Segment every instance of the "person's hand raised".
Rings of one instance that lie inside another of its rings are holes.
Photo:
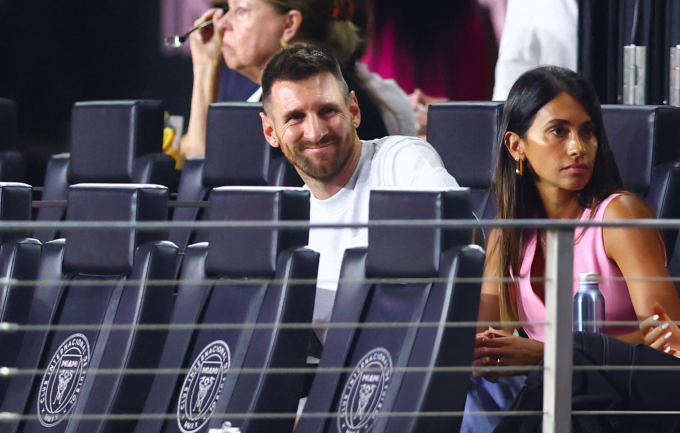
[[[220,67],[223,62],[223,58],[221,50],[224,29],[218,25],[218,21],[224,16],[224,10],[220,8],[215,8],[207,11],[193,23],[195,27],[209,20],[213,20],[213,25],[209,25],[193,33],[190,38],[190,44],[192,59],[194,66],[215,68],[213,67]]]

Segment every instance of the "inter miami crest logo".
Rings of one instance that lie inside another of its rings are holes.
[[[375,415],[382,407],[392,373],[392,360],[388,351],[383,348],[376,348],[367,353],[358,363],[352,372],[344,388],[340,403],[338,422],[339,432],[344,433],[367,433],[372,429],[375,419]]]
[[[208,422],[214,411],[226,379],[226,373],[230,366],[230,353],[228,345],[223,341],[214,341],[204,348],[193,363],[183,383],[180,394],[177,409],[178,424],[181,431],[185,433],[192,433],[200,429]]]
[[[74,334],[65,340],[56,350],[49,363],[40,385],[37,409],[40,423],[46,427],[51,427],[60,423],[73,409],[85,378],[85,374],[90,361],[90,349],[88,339],[83,334]]]

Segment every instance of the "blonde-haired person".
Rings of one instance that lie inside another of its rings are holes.
[[[181,153],[184,158],[203,155],[205,151],[207,113],[209,105],[218,100],[221,71],[224,64],[259,85],[262,73],[269,59],[285,47],[294,43],[312,44],[332,53],[343,67],[343,75],[361,103],[363,118],[360,136],[366,139],[379,138],[388,134],[382,112],[389,112],[390,108],[381,101],[357,72],[355,65],[355,53],[362,48],[362,41],[357,28],[351,20],[356,12],[353,0],[229,0],[227,12],[222,9],[212,9],[203,14],[194,24],[198,24],[212,19],[215,24],[195,33],[190,40],[193,65],[194,79],[190,117],[187,134],[181,145]],[[258,89],[247,101],[254,102],[260,101],[261,89]],[[409,104],[406,97],[403,104]]]

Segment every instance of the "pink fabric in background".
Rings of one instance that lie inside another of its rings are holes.
[[[408,94],[412,92],[416,86],[413,75],[413,69],[406,65],[413,65],[414,61],[411,51],[411,47],[406,47],[397,43],[397,38],[395,28],[395,23],[392,21],[387,21],[384,26],[382,34],[374,36],[374,41],[369,45],[366,56],[361,60],[366,63],[371,71],[376,73],[385,79],[393,78]],[[375,39],[379,39],[380,49],[375,49],[376,44]]]
[[[190,56],[190,51],[188,43],[180,48],[172,48],[166,47],[162,40],[166,37],[183,34],[193,26],[193,22],[201,16],[205,11],[211,7],[211,0],[161,0],[160,4],[161,10],[161,40],[159,41],[161,52],[167,55],[179,55]]]
[[[372,46],[363,60],[368,65],[369,69],[385,78],[393,78],[408,94],[419,88],[428,95],[436,97],[445,97],[452,100],[490,100],[493,88],[494,70],[498,50],[498,46],[488,9],[479,5],[476,0],[468,0],[465,7],[461,9],[461,16],[453,17],[444,17],[441,21],[426,29],[438,42],[418,52],[413,42],[407,39],[403,32],[399,32],[397,23],[389,18],[376,17],[378,32],[374,35]]]

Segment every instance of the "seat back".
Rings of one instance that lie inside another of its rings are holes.
[[[129,183],[133,181],[133,167],[135,159],[144,155],[161,152],[162,143],[163,119],[162,102],[138,100],[136,101],[113,101],[77,102],[72,111],[71,127],[72,131],[70,148],[71,158],[68,175],[70,183],[96,182],[101,183]]]
[[[680,138],[680,108],[664,106],[643,106],[603,105],[603,116],[609,143],[617,163],[625,187],[639,196],[647,203],[659,218],[670,219],[680,218]],[[664,234],[669,259],[673,256],[678,230],[666,230]]]
[[[262,110],[261,104],[243,103],[215,103],[210,106],[207,121],[205,164],[203,172],[203,184],[212,187],[232,185],[245,186],[263,186],[268,185],[268,175],[269,165],[272,158],[272,149],[264,137],[262,130],[262,122],[259,115]]]
[[[228,102],[211,104],[208,114],[206,137],[206,157],[187,160],[183,168],[178,191],[178,200],[207,200],[210,189],[223,186],[302,186],[302,181],[292,165],[283,155],[281,151],[270,146],[264,137],[262,130],[262,123],[259,113],[263,111],[261,103]],[[195,233],[191,230],[181,229],[173,229],[170,233],[170,239],[177,244],[182,252],[189,243],[206,241],[208,233]],[[173,216],[173,221],[194,221],[202,219],[204,212],[197,208],[191,209],[176,209]]]
[[[257,230],[239,228],[209,230],[209,243],[195,244],[187,247],[171,324],[216,325],[195,330],[171,330],[168,336],[159,367],[165,369],[189,370],[189,374],[164,374],[156,376],[142,415],[173,414],[173,419],[145,419],[138,422],[134,432],[207,432],[210,427],[219,427],[230,413],[295,413],[302,386],[302,376],[292,374],[277,375],[258,370],[270,368],[294,368],[304,366],[310,330],[279,329],[282,324],[311,322],[314,299],[315,282],[318,265],[318,254],[304,247],[308,241],[308,231]],[[214,189],[211,194],[209,212],[211,221],[253,221],[272,222],[309,220],[309,191],[291,188],[246,188],[227,187]],[[230,420],[244,432],[291,432],[293,418],[279,420]],[[230,369],[253,369],[253,373],[231,373]],[[263,329],[253,329],[253,325],[268,325]]]
[[[26,324],[34,288],[26,284],[35,280],[42,246],[36,239],[26,239],[27,232],[13,231],[0,232],[0,278],[7,280],[0,288],[0,322],[22,325]],[[0,221],[30,221],[32,189],[29,185],[12,183],[0,183]],[[0,367],[15,367],[17,354],[21,340],[19,333],[9,332],[0,332]],[[7,378],[1,378],[0,383],[0,401],[3,400],[8,382]]]
[[[476,216],[481,219],[493,219],[496,215],[496,208],[493,196],[489,192],[496,158],[498,133],[504,103],[494,102],[450,102],[431,105],[428,110],[428,140],[441,156],[445,166],[461,186],[470,187],[472,208]]]
[[[38,418],[6,425],[7,432],[78,431],[82,418],[68,416],[123,411],[137,404],[150,385],[150,379],[121,374],[88,374],[89,369],[155,368],[165,335],[162,331],[139,330],[131,325],[168,323],[171,311],[172,285],[149,283],[153,280],[173,279],[177,248],[163,239],[167,234],[162,232],[112,228],[110,222],[165,221],[167,213],[168,192],[165,187],[149,185],[126,185],[86,184],[71,187],[66,219],[70,221],[101,222],[105,230],[94,228],[67,229],[67,238],[45,243],[39,266],[36,285],[27,321],[28,325],[70,325],[65,329],[24,333],[16,364],[18,368],[46,370],[43,375],[13,377],[9,383],[5,398],[1,405],[2,411],[34,415]],[[100,431],[98,421],[82,421],[90,432]],[[124,329],[112,331],[112,324],[123,325]]]
[[[341,279],[321,360],[306,405],[295,433],[350,431],[393,432],[432,432],[445,425],[444,431],[456,431],[461,419],[434,419],[426,415],[401,418],[377,417],[378,412],[398,412],[463,411],[467,391],[468,373],[427,373],[422,367],[446,367],[469,366],[473,358],[475,328],[447,327],[446,322],[476,321],[481,284],[455,283],[459,277],[481,277],[485,253],[478,247],[466,246],[470,241],[471,231],[377,226],[369,228],[369,246],[346,250],[341,269]],[[371,191],[369,221],[401,219],[442,221],[448,219],[468,219],[470,214],[469,190],[444,191]],[[374,325],[362,328],[332,327],[336,324],[361,323]],[[328,419],[314,416],[321,413],[338,413],[338,417]],[[430,278],[438,280],[433,283],[409,280],[413,278]],[[417,327],[422,322],[437,323],[434,327]],[[366,282],[367,278],[392,280],[388,282]],[[389,327],[378,327],[379,323],[390,323]]]
[[[72,115],[70,153],[53,156],[49,161],[44,184],[43,200],[65,200],[68,194],[69,185],[80,183],[147,183],[171,186],[175,181],[174,159],[162,153],[163,109],[160,101],[142,100],[132,101],[111,101],[79,102],[74,105]],[[61,221],[64,216],[64,209],[40,208],[37,217],[38,221]],[[35,233],[36,237],[45,243],[62,235],[56,230],[40,230]]]
[[[664,163],[680,161],[680,147],[678,143],[680,135],[680,108],[663,106],[602,105],[603,117],[610,146],[614,155],[626,188],[637,193],[646,195],[652,186],[653,171],[656,166]]]
[[[32,187],[26,184],[14,183],[0,183],[0,221],[5,222],[18,221],[27,222],[31,219],[32,196]],[[40,251],[40,243],[34,240],[26,241],[28,231],[9,230],[0,232],[0,268],[3,272],[0,277],[5,277],[14,272],[14,260],[18,254],[22,255],[23,248],[37,252],[35,265],[36,269]],[[9,284],[0,287],[0,322],[23,323],[28,309],[20,308],[24,301],[18,302],[19,299],[24,299],[24,295],[31,293],[29,288],[22,290]],[[8,353],[4,349],[0,355],[0,366],[7,366],[2,361]],[[20,266],[33,266],[24,263],[22,258]],[[1,247],[7,244],[12,244],[5,249]],[[8,334],[0,333],[0,339]]]

